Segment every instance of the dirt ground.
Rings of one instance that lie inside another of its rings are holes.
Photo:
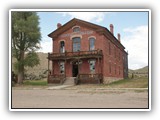
[[[143,108],[148,108],[148,91],[145,89],[108,89],[102,88],[104,89],[98,88],[86,88],[85,86],[79,88],[74,87],[70,87],[62,89],[58,89],[46,90],[48,89],[39,87],[35,88],[31,87],[13,87],[12,90],[12,108]]]

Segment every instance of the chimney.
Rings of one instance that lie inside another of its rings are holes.
[[[110,31],[114,36],[114,28],[113,24],[110,24]]]
[[[121,42],[120,37],[120,33],[117,34],[118,38],[118,41]]]
[[[57,28],[61,27],[62,25],[59,23],[57,23]]]

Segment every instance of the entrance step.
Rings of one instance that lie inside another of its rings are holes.
[[[74,79],[77,77],[67,77],[63,84],[64,85],[74,85]]]

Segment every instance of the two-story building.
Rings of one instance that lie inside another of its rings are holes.
[[[48,83],[73,83],[77,84],[88,83],[107,83],[128,77],[128,54],[125,50],[125,47],[121,44],[120,39],[120,34],[118,34],[117,39],[114,35],[114,28],[112,24],[110,24],[110,32],[107,28],[95,24],[78,19],[74,18],[62,26],[59,22],[57,25],[57,29],[49,34],[48,36],[52,38],[53,46],[52,53],[48,53],[48,68],[52,68],[49,73],[48,78]]]

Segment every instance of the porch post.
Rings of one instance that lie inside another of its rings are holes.
[[[79,57],[78,59],[78,76],[80,72],[79,69]]]
[[[78,59],[78,76],[80,72],[79,69],[79,57]]]
[[[99,63],[99,56],[98,59],[98,75],[99,73],[99,66],[100,68]]]
[[[65,79],[66,77],[66,58],[65,60]]]

